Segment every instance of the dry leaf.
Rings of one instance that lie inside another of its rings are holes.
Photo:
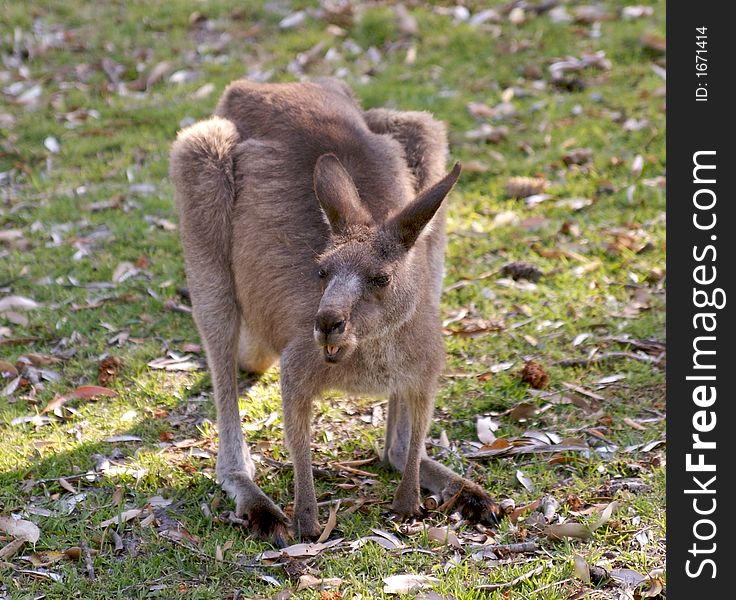
[[[579,148],[568,151],[563,157],[563,162],[567,165],[582,165],[586,164],[592,160],[593,152],[591,148]]]
[[[35,567],[46,567],[69,557],[65,552],[52,550],[47,551],[39,552],[35,552],[31,554],[30,559],[31,564]]]
[[[653,33],[644,32],[640,37],[640,41],[644,47],[653,50],[656,52],[666,53],[666,40],[663,36]]]
[[[0,313],[20,310],[25,311],[37,309],[42,305],[29,298],[21,296],[14,295],[12,296],[7,296],[1,299],[0,300]]]
[[[142,438],[134,435],[124,434],[116,435],[105,438],[102,441],[109,443],[137,442],[141,442]]]
[[[22,547],[25,543],[27,542],[23,539],[18,538],[11,541],[6,545],[0,549],[0,560],[7,560],[13,557]]]
[[[118,392],[105,387],[93,385],[85,385],[77,388],[67,396],[70,399],[87,399],[100,396],[113,397],[117,397]]]
[[[577,554],[573,554],[573,562],[574,570],[576,577],[582,581],[587,585],[590,585],[591,581],[590,574],[590,569],[586,560],[581,556]]]
[[[260,556],[262,560],[274,560],[285,556],[290,558],[309,557],[316,556],[321,552],[337,545],[341,543],[344,539],[340,538],[329,542],[319,543],[300,543],[289,546],[279,550],[274,550],[264,551]]]
[[[511,177],[506,184],[506,195],[512,198],[526,198],[531,196],[538,195],[545,191],[547,183],[543,178],[535,177]]]
[[[323,588],[336,587],[343,584],[344,580],[340,578],[320,578],[307,573],[300,576],[298,586],[297,584],[296,593],[310,588]],[[341,594],[337,596],[341,599]]]
[[[123,523],[138,517],[143,513],[143,509],[132,509],[124,511],[115,517],[106,520],[100,523],[98,526],[104,528],[114,524]]]
[[[591,535],[589,528],[579,523],[567,522],[559,524],[551,524],[546,526],[542,533],[552,539],[560,540],[566,537],[581,539],[588,539]]]
[[[383,592],[387,594],[405,594],[415,590],[430,588],[440,581],[436,577],[413,574],[406,574],[404,575],[397,575],[383,578],[384,585]]]
[[[522,401],[513,407],[509,412],[509,417],[514,420],[518,421],[530,419],[535,416],[537,412],[537,408],[535,403],[526,401]]]
[[[456,534],[448,527],[431,527],[427,528],[427,535],[429,540],[444,545],[448,545],[458,549],[462,547]]]
[[[479,417],[476,424],[477,433],[479,441],[485,444],[492,444],[496,441],[496,437],[494,433],[498,428],[499,424],[495,422],[489,417]]]
[[[609,385],[613,383],[617,382],[626,378],[626,374],[616,374],[614,375],[606,376],[596,381],[596,385]]]
[[[632,588],[636,587],[646,580],[645,576],[631,569],[615,569],[610,571],[610,577],[620,585],[624,587]]]
[[[30,521],[15,518],[8,516],[0,516],[0,531],[4,532],[17,539],[25,541],[35,545],[40,536],[40,530],[35,524]]]
[[[323,531],[319,538],[317,539],[317,543],[322,543],[326,541],[336,525],[337,519],[337,513],[341,504],[339,498],[335,504],[330,505],[329,510],[329,514],[327,522]]]
[[[521,470],[516,470],[516,478],[526,490],[530,493],[534,493],[535,489],[533,483],[529,477],[524,474]]]
[[[61,487],[65,490],[73,494],[77,494],[77,490],[65,479],[66,478],[60,477],[58,481],[60,486]]]
[[[595,531],[607,523],[617,508],[618,504],[616,501],[613,501],[604,509],[599,518],[597,522],[591,526],[591,531]]]

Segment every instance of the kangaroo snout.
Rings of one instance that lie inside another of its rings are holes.
[[[347,339],[345,333],[347,324],[347,320],[346,316],[334,311],[328,310],[326,311],[320,311],[315,318],[314,333],[315,340],[322,349],[326,362],[331,363],[336,363],[349,353],[351,345]]]
[[[315,330],[327,336],[334,334],[341,334],[345,331],[346,321],[343,315],[330,311],[328,312],[322,312],[317,314],[315,322]]]

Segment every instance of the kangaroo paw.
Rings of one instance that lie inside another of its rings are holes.
[[[262,539],[271,541],[277,548],[283,548],[287,546],[290,537],[287,519],[279,509],[273,505],[263,505],[252,507],[247,514],[248,523],[251,530],[257,536]]]
[[[477,485],[471,482],[465,481],[458,497],[456,505],[463,518],[474,523],[480,523],[488,525],[498,525],[502,514],[500,508],[487,492]]]
[[[289,538],[288,519],[283,513],[244,472],[229,472],[221,479],[223,488],[230,496],[234,498],[236,507],[235,514],[239,517],[247,519],[249,529],[257,536],[262,539],[271,541],[275,545],[281,548],[287,546]]]

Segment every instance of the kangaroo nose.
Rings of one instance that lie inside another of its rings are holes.
[[[316,316],[315,328],[326,335],[332,334],[333,333],[340,334],[344,333],[346,322],[341,316],[334,313],[323,313]]]

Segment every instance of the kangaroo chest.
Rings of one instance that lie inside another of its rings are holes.
[[[397,383],[401,378],[401,374],[405,368],[407,356],[399,344],[390,338],[380,343],[372,343],[357,350],[349,363],[339,367],[338,379],[335,383],[338,388],[348,393],[355,394],[384,394],[395,388]]]

